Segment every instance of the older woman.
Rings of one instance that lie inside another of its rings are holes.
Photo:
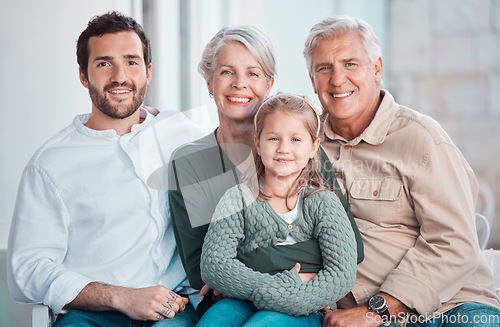
[[[169,205],[179,252],[192,288],[200,290],[204,285],[200,273],[200,256],[204,238],[213,213],[218,202],[227,189],[237,184],[246,162],[254,162],[252,153],[254,128],[253,121],[255,113],[270,91],[274,81],[275,67],[275,58],[272,45],[268,37],[255,27],[249,26],[222,28],[205,47],[199,67],[199,71],[206,81],[209,95],[213,98],[217,107],[219,126],[214,132],[196,141],[187,144],[176,150],[172,156],[169,178]],[[211,293],[197,309],[204,311],[210,304]]]
[[[168,199],[179,253],[191,286],[205,295],[209,289],[200,277],[200,258],[203,241],[216,206],[225,191],[238,183],[242,172],[247,171],[253,163],[253,152],[254,116],[257,110],[269,93],[274,82],[275,68],[275,59],[271,43],[266,35],[253,26],[239,26],[221,29],[206,46],[199,67],[200,72],[206,81],[209,95],[213,98],[217,107],[219,126],[214,132],[194,142],[186,144],[175,151],[172,157],[169,175],[169,188]],[[304,280],[308,279],[307,274],[314,274],[322,268],[322,260],[316,240],[305,244],[272,247],[273,254],[256,252],[243,255],[237,254],[239,259],[257,271],[273,273],[292,268],[297,261],[301,263]],[[197,308],[202,313],[214,302],[213,293],[209,291]],[[325,179],[336,185],[335,177],[331,174]],[[362,257],[361,243],[358,237],[358,251]],[[268,261],[264,258],[282,258],[279,260]]]

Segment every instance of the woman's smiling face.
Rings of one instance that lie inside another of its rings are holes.
[[[217,65],[211,80],[207,83],[209,90],[213,95],[217,107],[220,120],[244,120],[253,119],[257,110],[269,92],[274,81],[268,81],[261,65],[245,46],[241,42],[233,41],[226,44],[219,53],[217,57]]]

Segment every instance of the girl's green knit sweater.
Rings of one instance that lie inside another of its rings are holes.
[[[349,220],[337,196],[332,191],[319,191],[305,198],[299,197],[300,215],[292,224],[288,224],[275,212],[267,201],[260,201],[244,183],[229,189],[218,204],[204,242],[201,260],[201,271],[203,279],[209,286],[227,296],[244,300],[251,300],[258,309],[278,311],[289,315],[300,316],[328,306],[335,308],[335,303],[352,289],[355,281],[357,256],[355,236]],[[273,246],[285,240],[290,233],[298,243],[317,237],[323,259],[323,267],[313,280],[303,284],[295,268],[272,275],[255,271],[249,268],[237,259],[238,253],[248,253],[258,248]]]

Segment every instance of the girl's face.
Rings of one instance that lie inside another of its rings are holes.
[[[219,119],[234,120],[245,120],[252,119],[257,110],[272,87],[273,80],[267,81],[263,70],[260,64],[243,44],[235,41],[225,45],[219,53],[217,57],[217,65],[212,78],[207,84],[209,92],[213,92],[213,96],[219,113]]]
[[[313,140],[305,124],[299,115],[292,113],[279,112],[268,114],[264,119],[264,127],[259,138],[255,138],[255,145],[265,167],[265,177],[286,177],[297,178],[310,159],[314,157],[319,146],[319,138]]]

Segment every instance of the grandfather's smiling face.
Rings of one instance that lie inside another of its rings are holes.
[[[329,114],[334,132],[342,127],[355,126],[372,119],[378,107],[380,91],[378,84],[382,77],[382,59],[371,62],[360,35],[358,31],[352,31],[338,38],[328,37],[321,40],[312,53],[312,68],[310,76],[315,91],[318,95],[320,101]]]

